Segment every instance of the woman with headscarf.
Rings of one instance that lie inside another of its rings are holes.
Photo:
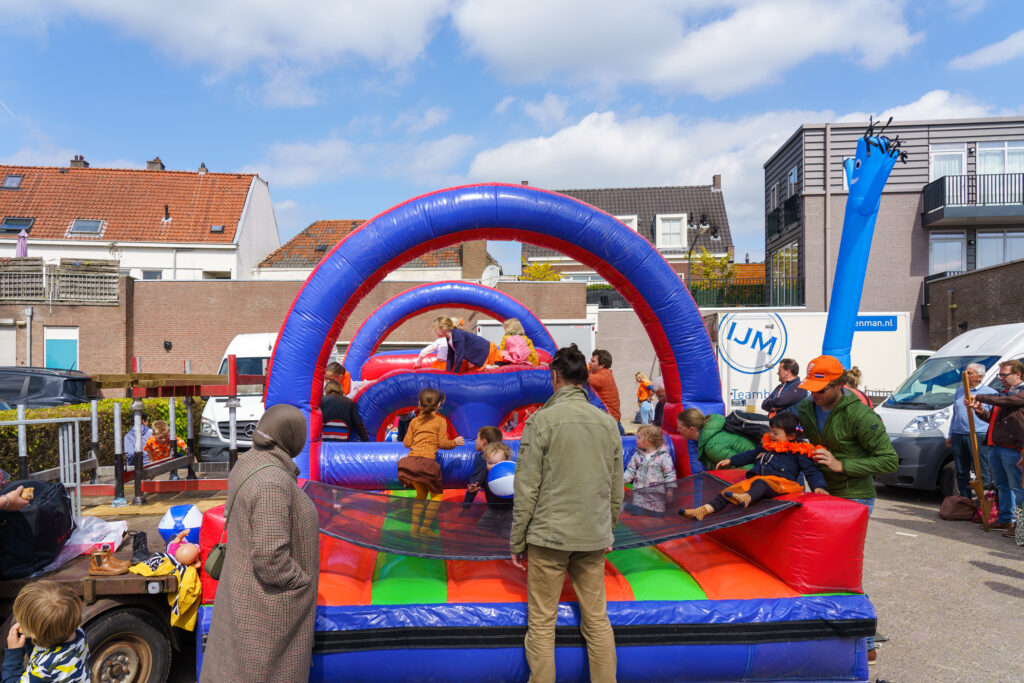
[[[292,461],[305,445],[306,423],[302,413],[294,406],[279,404],[267,409],[253,433],[253,448],[242,455],[229,476],[227,511],[229,507],[227,552],[217,592],[201,674],[201,682],[219,683],[227,681],[306,681],[309,676],[313,643],[319,561],[318,516],[315,506],[297,484],[298,469]]]

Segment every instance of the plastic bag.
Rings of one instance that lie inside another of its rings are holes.
[[[53,571],[74,558],[100,549],[105,544],[109,545],[112,550],[116,550],[120,545],[128,529],[127,521],[122,520],[110,522],[97,517],[84,516],[78,520],[78,525],[55,560],[34,575],[38,576]]]

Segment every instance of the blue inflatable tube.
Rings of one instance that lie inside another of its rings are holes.
[[[849,189],[842,233],[821,354],[835,356],[845,368],[850,368],[851,360],[850,356],[856,319],[860,306],[869,255],[883,188],[900,154],[898,144],[883,136],[872,136],[868,134],[858,140],[855,157],[843,162]]]
[[[532,311],[519,301],[499,290],[475,283],[456,281],[444,281],[414,287],[390,299],[373,311],[351,339],[343,361],[344,366],[354,379],[360,380],[363,365],[395,328],[408,319],[428,311],[451,307],[467,308],[485,313],[503,321],[509,318],[517,318],[522,323],[526,336],[530,338],[536,348],[542,349],[553,355],[556,350],[555,342],[548,331]],[[430,334],[430,330],[424,330],[425,337]]]
[[[346,236],[313,271],[295,299],[281,329],[274,352],[266,392],[266,404],[286,403],[300,407],[309,416],[310,427],[307,445],[295,461],[304,477],[319,480],[319,406],[322,396],[323,374],[341,328],[362,298],[391,271],[426,252],[474,239],[516,240],[554,249],[588,266],[617,288],[633,307],[651,339],[664,376],[668,415],[674,405],[698,406],[705,412],[724,412],[716,358],[701,315],[678,275],[649,242],[608,214],[569,197],[524,186],[489,184],[448,189],[413,199],[374,218]]]

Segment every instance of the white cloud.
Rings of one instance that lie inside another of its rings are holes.
[[[395,127],[404,129],[409,133],[415,135],[426,131],[444,123],[450,118],[451,110],[438,106],[434,106],[423,111],[409,112],[400,115],[396,118]]]
[[[867,121],[872,114],[875,119],[883,122],[891,116],[895,122],[904,122],[914,120],[970,118],[989,116],[1004,113],[989,105],[978,102],[971,97],[942,90],[935,90],[927,93],[914,102],[889,108],[880,113],[853,112],[838,118],[838,122]]]
[[[986,46],[966,55],[960,56],[952,60],[949,65],[951,69],[966,70],[972,70],[1001,64],[1024,55],[1024,29],[1014,33],[1001,41]]]
[[[410,150],[392,147],[387,151],[389,174],[412,179],[416,183],[433,187],[446,187],[455,181],[455,168],[464,161],[474,141],[471,135],[450,135],[443,138],[417,145]]]
[[[470,52],[478,54],[514,81],[534,81],[562,75],[576,83],[593,83],[602,89],[630,81],[698,93],[711,98],[723,97],[777,80],[787,69],[817,56],[833,54],[852,57],[868,68],[880,67],[896,56],[903,54],[922,37],[911,33],[902,13],[906,0],[665,0],[602,1],[586,0],[521,0],[512,4],[503,0],[466,0],[453,11],[453,19]],[[859,26],[870,26],[870,30],[852,30]]]
[[[264,104],[273,107],[308,107],[316,105],[318,101],[318,96],[316,92],[308,83],[309,76],[305,69],[297,68],[282,67],[267,70],[268,81],[261,88],[261,98]]]
[[[0,163],[14,165],[34,166],[67,167],[73,157],[84,152],[44,142],[36,145],[28,145],[21,148],[4,157],[0,157]],[[145,167],[145,162],[120,158],[94,160],[89,158],[88,153],[84,155],[92,168],[136,169]]]
[[[247,166],[243,171],[258,173],[273,184],[287,187],[313,185],[337,181],[360,170],[360,156],[353,144],[346,140],[334,136],[314,142],[274,143],[269,147],[264,160],[258,164]]]
[[[973,15],[983,9],[986,3],[985,0],[946,0],[951,11],[960,17],[965,17]]]
[[[511,105],[517,101],[517,98],[514,96],[506,96],[496,105],[493,111],[497,114],[503,114]]]
[[[524,113],[539,123],[543,128],[548,129],[566,123],[569,100],[549,92],[541,102],[524,102]]]

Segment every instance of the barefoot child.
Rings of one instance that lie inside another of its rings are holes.
[[[821,472],[810,456],[816,448],[812,444],[796,441],[798,419],[790,412],[778,412],[769,420],[769,430],[759,447],[720,461],[715,469],[752,464],[745,480],[726,488],[709,503],[697,508],[679,510],[681,515],[700,521],[706,516],[725,508],[728,502],[746,507],[760,499],[776,497],[788,493],[799,493],[804,491],[804,486],[798,482],[802,473],[815,493],[827,494],[827,485]]]
[[[53,681],[90,682],[90,655],[84,631],[78,628],[81,615],[81,601],[70,588],[46,579],[26,585],[19,593],[13,605],[14,621],[7,638],[7,650],[4,654],[2,677],[4,683],[18,681]],[[34,646],[27,667],[22,669],[26,638],[32,638]]]
[[[536,352],[532,341],[527,337],[520,321],[516,318],[508,318],[503,323],[504,335],[498,346],[500,354],[499,364],[531,364],[536,368],[539,364],[539,358]]]
[[[632,509],[628,511],[638,514],[664,513],[666,493],[672,493],[667,487],[662,487],[653,492],[643,492],[646,487],[674,483],[677,477],[672,457],[665,442],[661,428],[653,425],[644,425],[638,429],[636,437],[636,450],[631,458],[623,476],[624,482],[633,484]]]
[[[501,430],[494,426],[484,426],[479,429],[475,444],[476,450],[473,471],[464,496],[463,507],[468,507],[475,499],[476,495],[481,489],[478,482],[482,477],[485,481],[488,469],[484,455],[484,451],[489,444],[496,443],[502,443],[503,438]]]
[[[437,413],[444,400],[443,394],[434,388],[424,388],[418,396],[420,414],[411,421],[402,443],[411,451],[398,462],[398,476],[403,485],[414,487],[417,499],[412,506],[411,533],[416,538],[440,536],[431,529],[442,492],[441,468],[436,459],[438,448],[449,449],[465,444],[463,437],[459,436],[453,440],[447,439],[447,421]]]

